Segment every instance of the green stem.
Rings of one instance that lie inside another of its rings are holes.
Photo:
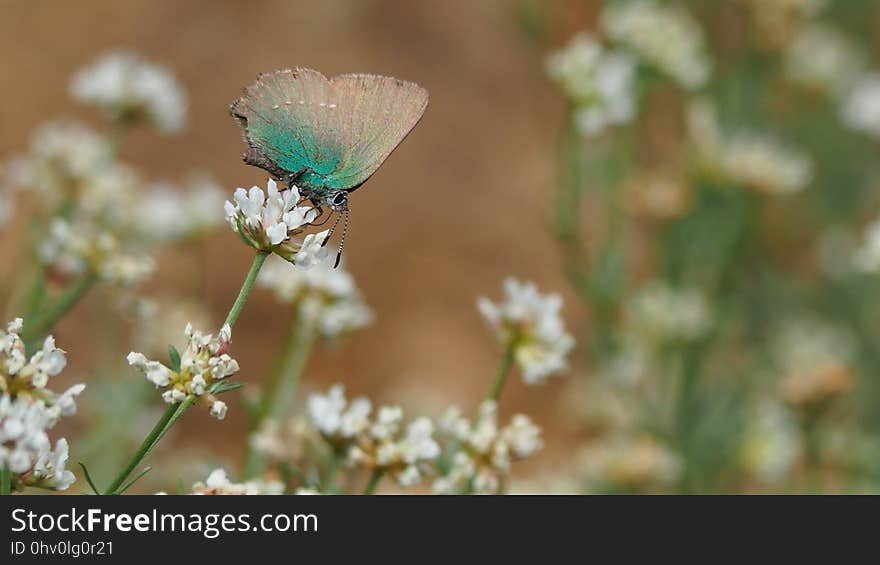
[[[260,400],[254,412],[252,421],[255,426],[267,418],[281,422],[288,413],[294,402],[300,380],[316,338],[316,334],[303,314],[298,314],[291,326],[279,357],[273,376],[261,392]],[[245,476],[250,478],[258,475],[265,469],[265,459],[261,453],[255,451],[248,445],[245,469]]]
[[[268,252],[260,251],[256,255],[245,280],[236,299],[225,320],[224,325],[233,326],[243,308],[256,280],[258,274],[262,266],[269,254]]]
[[[381,470],[374,470],[366,487],[363,493],[365,495],[372,495],[375,491],[385,472]]]
[[[12,474],[8,466],[4,465],[0,471],[0,495],[11,495],[12,479]]]
[[[148,435],[127,465],[108,488],[104,494],[115,494],[130,475],[150,452],[176,423],[196,400],[195,396],[189,395],[181,403],[170,405]],[[258,252],[254,260],[238,295],[223,325],[233,326],[238,317],[252,289],[257,276],[268,255],[266,252]]]
[[[499,398],[512,367],[514,360],[514,353],[516,348],[516,344],[511,342],[506,348],[494,380],[494,382],[486,399],[489,399],[498,402]]]
[[[27,350],[30,351],[39,339],[49,332],[52,328],[69,310],[73,308],[98,280],[96,274],[90,273],[78,281],[68,286],[57,300],[33,320],[25,320],[26,325],[23,337]]]
[[[324,478],[322,482],[323,493],[328,494],[334,493],[336,489],[335,478],[342,460],[342,455],[339,449],[334,447],[331,452]]]
[[[105,491],[105,495],[115,494],[128,477],[141,462],[158,443],[167,431],[169,422],[175,415],[181,406],[187,402],[185,400],[179,404],[175,404],[169,405],[159,420],[144,440],[125,468],[119,474]]]

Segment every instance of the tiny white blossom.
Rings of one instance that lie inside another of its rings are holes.
[[[210,411],[210,415],[216,418],[221,420],[225,418],[227,411],[227,406],[225,402],[218,400],[213,402]]]
[[[65,468],[69,455],[69,447],[66,439],[62,438],[57,441],[54,451],[44,452],[38,459],[33,468],[33,477],[35,482],[47,488],[51,488],[57,490],[65,490],[75,481],[75,477],[73,473]]]

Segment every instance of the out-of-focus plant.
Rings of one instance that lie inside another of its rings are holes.
[[[874,452],[880,416],[877,332],[878,231],[870,216],[876,216],[876,144],[880,112],[877,73],[866,39],[878,12],[872,2],[761,0],[690,1],[611,0],[595,3],[598,18],[546,57],[546,73],[567,100],[555,223],[573,285],[589,308],[591,335],[584,367],[590,386],[574,384],[578,393],[606,400],[573,402],[591,431],[580,465],[570,471],[591,489],[618,492],[792,491],[857,489],[878,479],[878,464],[862,454]],[[553,41],[555,13],[548,11],[541,19],[545,46]],[[832,445],[860,446],[849,453]]]

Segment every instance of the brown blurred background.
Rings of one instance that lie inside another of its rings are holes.
[[[66,88],[72,72],[111,48],[129,48],[172,68],[189,94],[190,122],[183,135],[164,137],[140,131],[127,140],[121,155],[151,177],[178,179],[191,169],[208,171],[228,189],[264,183],[265,174],[240,162],[242,143],[238,129],[226,107],[260,71],[305,65],[329,74],[367,72],[392,75],[423,84],[432,96],[427,114],[415,131],[353,200],[353,226],[346,248],[346,262],[376,315],[375,325],[315,354],[304,377],[311,387],[342,381],[351,394],[367,394],[376,402],[396,402],[435,414],[452,401],[472,410],[489,385],[500,354],[477,314],[473,304],[478,295],[499,296],[502,278],[509,276],[535,280],[544,291],[563,292],[570,325],[581,317],[563,274],[560,253],[549,228],[548,215],[555,184],[555,156],[563,103],[544,80],[541,53],[516,29],[514,2],[457,0],[261,1],[210,0],[96,1],[61,2],[0,0],[0,74],[3,78],[0,109],[0,156],[25,151],[31,130],[43,122],[65,116],[89,117],[71,101]],[[204,246],[205,268],[197,281],[175,269],[184,256],[168,253],[161,258],[159,273],[147,290],[170,288],[208,304],[217,322],[225,314],[247,269],[252,253],[225,229]],[[257,382],[266,372],[291,316],[266,292],[256,292],[236,328],[234,346],[244,381]],[[501,413],[526,410],[546,429],[548,448],[538,465],[550,465],[564,455],[561,438],[566,428],[557,408],[565,387],[559,379],[540,389],[526,389],[517,377],[505,392]],[[95,319],[88,300],[55,331],[59,345],[68,350],[72,365],[64,380],[86,380],[95,349],[88,330]],[[229,418],[219,425],[200,412],[185,419],[183,434],[233,458],[242,447],[244,424],[242,409],[233,403]],[[141,379],[133,370],[124,369],[119,379]],[[122,361],[131,345],[120,343],[119,357]],[[571,327],[578,339],[584,328]]]

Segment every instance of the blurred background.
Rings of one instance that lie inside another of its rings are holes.
[[[501,415],[527,412],[544,431],[545,450],[514,470],[512,490],[522,492],[841,492],[872,490],[880,478],[880,432],[878,310],[880,229],[870,230],[879,213],[877,143],[880,138],[880,75],[875,75],[880,3],[868,0],[699,0],[672,2],[559,0],[439,1],[81,1],[74,3],[0,0],[0,73],[0,156],[26,155],[41,123],[69,117],[96,122],[100,116],[72,100],[68,85],[75,72],[109,50],[129,49],[172,70],[188,98],[187,126],[175,136],[134,128],[119,146],[119,156],[152,179],[180,186],[192,171],[204,173],[226,191],[265,183],[265,173],[240,162],[244,142],[227,106],[262,70],[308,66],[327,74],[366,72],[396,76],[427,87],[432,100],[421,123],[364,188],[356,192],[344,261],[376,318],[372,325],[313,352],[303,378],[308,391],[341,381],[349,392],[435,416],[452,402],[472,411],[491,382],[501,352],[473,307],[478,296],[498,297],[505,276],[535,281],[542,291],[560,293],[567,327],[578,342],[567,376],[533,389],[512,378],[500,406]],[[154,392],[123,359],[142,342],[129,291],[96,288],[53,332],[71,361],[63,380],[95,383],[70,429],[75,460],[95,461],[136,446],[156,415],[135,416],[132,407],[149,399],[161,411]],[[156,273],[134,292],[182,315],[190,305],[210,328],[222,321],[253,256],[223,225],[214,232],[158,253]],[[188,416],[157,454],[187,484],[203,476],[213,462],[241,463],[245,440],[245,414],[231,399],[229,417],[218,423],[202,412]],[[235,352],[245,382],[262,381],[294,315],[269,293],[256,291],[235,328]],[[0,252],[10,266],[20,254],[29,229],[20,213],[4,229]],[[3,273],[7,319],[14,316],[17,271]],[[144,493],[167,485],[143,481]]]

